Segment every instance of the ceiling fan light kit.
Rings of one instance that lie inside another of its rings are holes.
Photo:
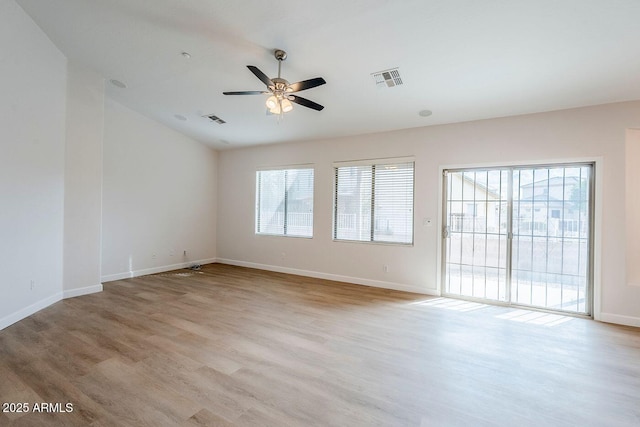
[[[278,77],[271,79],[255,66],[247,65],[247,68],[260,80],[266,85],[268,90],[264,91],[245,91],[223,92],[224,95],[250,95],[265,94],[269,95],[266,101],[266,107],[270,113],[280,116],[293,110],[293,103],[301,105],[305,107],[320,111],[325,107],[312,101],[292,94],[294,93],[309,89],[325,84],[326,82],[323,78],[319,77],[290,84],[287,80],[281,78],[281,62],[287,58],[287,53],[279,48],[274,51],[274,56],[278,63]]]
[[[280,114],[292,111],[293,107],[292,103],[285,97],[279,97],[272,95],[267,99],[266,103],[267,109],[268,107],[270,113],[275,114]]]

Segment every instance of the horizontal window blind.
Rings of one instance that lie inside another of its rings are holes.
[[[314,170],[309,168],[299,169],[261,170],[256,172],[256,233],[286,236],[313,237],[313,208]]]
[[[334,234],[334,240],[345,240],[413,244],[414,167],[414,161],[397,163],[376,163],[365,165],[359,164],[335,167]]]

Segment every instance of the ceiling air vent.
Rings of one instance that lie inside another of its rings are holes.
[[[377,87],[392,87],[404,84],[399,73],[398,68],[392,68],[394,69],[384,70],[376,73],[372,73],[376,86]]]
[[[219,124],[224,124],[227,122],[215,115],[206,115],[203,117],[209,118],[210,120]]]

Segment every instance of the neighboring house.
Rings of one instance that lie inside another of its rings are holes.
[[[447,206],[450,220],[450,231],[457,232],[463,231],[474,232],[498,232],[501,223],[506,224],[506,215],[501,208],[500,194],[483,184],[461,172],[451,172],[450,177],[448,194],[449,202]]]
[[[540,235],[556,237],[576,237],[586,235],[588,226],[588,196],[586,192],[588,185],[586,178],[566,176],[540,180],[520,186],[518,194],[514,195],[513,232],[520,235]],[[448,211],[450,222],[449,226],[451,232],[482,232],[493,233],[501,229],[506,233],[507,217],[507,202],[505,193],[501,201],[500,193],[481,181],[487,181],[486,176],[482,178],[474,177],[458,172],[449,173]]]
[[[514,200],[514,233],[523,234],[575,237],[588,234],[588,196],[586,192],[588,184],[585,178],[567,176],[563,177],[555,177],[520,186],[520,196],[518,200]]]

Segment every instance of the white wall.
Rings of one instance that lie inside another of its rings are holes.
[[[217,152],[129,109],[107,97],[105,111],[103,198],[102,255],[102,282],[178,268],[193,263],[213,262],[216,256],[216,220]]]
[[[64,171],[66,75],[66,59],[27,15],[12,1],[0,1],[0,315],[0,329],[60,299],[62,295]]]
[[[640,244],[640,166],[640,129],[628,129],[626,136],[625,159],[625,173],[626,179],[625,183],[626,207],[625,213],[626,227],[626,265],[627,285],[640,287]]]
[[[625,206],[624,178],[625,129],[640,126],[640,101],[577,109],[457,124],[412,129],[329,140],[257,147],[220,152],[219,159],[218,259],[223,262],[427,293],[438,294],[438,248],[441,242],[439,224],[440,212],[441,167],[455,165],[504,164],[590,158],[600,158],[598,173],[602,184],[599,203],[603,207],[599,227],[601,257],[599,274],[602,293],[598,300],[601,320],[640,325],[640,287],[627,286],[625,278],[624,212]],[[339,242],[332,242],[331,235],[333,179],[332,161],[416,155],[415,214],[415,243],[413,247]],[[255,170],[259,167],[301,163],[315,163],[314,238],[310,239],[258,236],[254,235]],[[423,218],[432,218],[434,226],[422,226]],[[389,273],[382,272],[385,264],[389,266]]]
[[[68,68],[65,167],[64,240],[64,261],[63,284],[65,297],[81,295],[102,290],[100,269],[102,180],[102,152],[104,117],[104,79],[98,74],[77,64],[69,63]]]

